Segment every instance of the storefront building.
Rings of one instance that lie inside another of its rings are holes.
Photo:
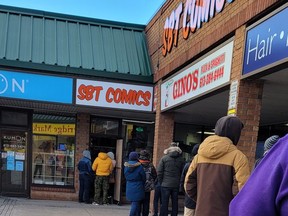
[[[171,141],[179,142],[185,158],[189,158],[192,147],[214,132],[214,127],[217,120],[224,115],[238,115],[245,125],[238,147],[248,156],[251,167],[263,151],[263,141],[274,133],[283,136],[288,132],[288,104],[286,98],[288,94],[287,51],[287,35],[285,19],[288,5],[285,1],[269,0],[265,1],[223,0],[219,1],[167,0],[146,26],[91,19],[2,6],[0,8],[0,79],[0,129],[1,173],[0,194],[45,199],[77,200],[78,188],[78,174],[76,166],[82,155],[83,150],[90,149],[94,159],[100,151],[114,151],[117,162],[117,179],[114,190],[114,200],[121,202],[124,190],[122,175],[122,164],[131,150],[149,149],[153,154],[153,162],[156,166]]]
[[[213,129],[217,120],[221,117],[227,115],[237,115],[245,124],[238,147],[248,156],[251,168],[256,158],[263,154],[263,142],[270,136],[276,134],[283,136],[288,132],[287,95],[288,74],[287,69],[287,35],[285,19],[287,15],[287,1],[275,0],[261,1],[227,0],[215,1],[175,0],[177,1],[167,0],[151,20],[146,27],[146,32],[149,50],[154,77],[155,111],[156,115],[155,120],[154,159],[155,166],[163,155],[163,151],[173,140],[179,142],[185,157],[189,158],[192,147],[197,143],[201,143],[204,138],[214,133]]]
[[[148,55],[144,30],[146,26],[92,19],[3,6],[0,6],[0,110],[0,195],[30,197],[35,199],[78,200],[78,192],[79,188],[77,164],[81,157],[83,150],[90,149],[93,161],[101,150],[105,152],[111,151],[115,154],[117,163],[116,170],[116,183],[111,194],[116,202],[121,202],[125,194],[125,182],[122,178],[122,165],[130,151],[145,149],[153,150],[154,128],[155,115],[152,111],[153,99],[153,78]]]

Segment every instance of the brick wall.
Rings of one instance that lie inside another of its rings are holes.
[[[153,162],[155,167],[157,167],[159,161],[163,155],[164,150],[169,147],[170,143],[173,141],[174,123],[174,114],[172,113],[161,113],[160,109],[161,109],[160,99],[161,99],[160,94],[157,94],[157,101],[160,101],[156,105],[155,127],[154,147],[153,152]],[[158,89],[160,89],[161,82],[160,84],[160,82],[156,85],[158,85]]]
[[[237,109],[237,115],[242,121],[244,125],[239,142],[238,147],[249,159],[249,163],[251,170],[254,165],[255,160],[255,156],[259,127],[260,119],[261,107],[263,88],[263,83],[259,80],[252,81],[250,80],[241,80],[239,88],[238,96]]]

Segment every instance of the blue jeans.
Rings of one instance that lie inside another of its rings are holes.
[[[160,210],[160,216],[168,216],[168,211],[169,199],[171,195],[172,205],[172,209],[171,216],[177,216],[178,214],[178,197],[179,189],[177,188],[161,187],[161,194],[162,204]]]
[[[153,205],[154,211],[154,215],[158,215],[158,205],[160,199],[160,207],[162,203],[161,198],[161,188],[160,184],[157,184],[155,188],[154,195]]]
[[[131,203],[131,207],[129,216],[140,216],[140,201],[132,201]]]

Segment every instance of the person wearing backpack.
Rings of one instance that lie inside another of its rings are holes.
[[[142,165],[144,169],[146,175],[145,190],[145,196],[141,203],[141,210],[142,216],[148,216],[149,214],[150,196],[150,192],[155,189],[155,186],[157,182],[157,174],[156,169],[152,163],[150,159],[150,155],[148,151],[144,150],[141,150],[140,152],[139,161]]]

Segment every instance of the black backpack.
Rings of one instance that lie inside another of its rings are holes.
[[[149,192],[155,189],[155,181],[153,177],[152,170],[152,166],[150,165],[146,167],[144,167],[144,170],[146,174],[145,190],[145,192]]]

